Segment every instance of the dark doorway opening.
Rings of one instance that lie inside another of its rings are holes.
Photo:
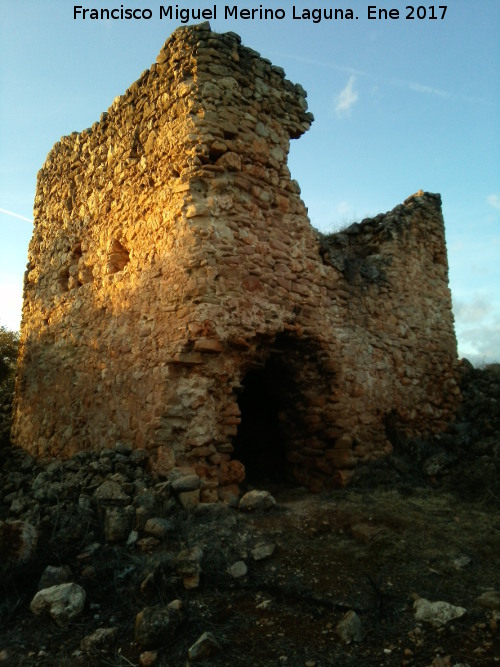
[[[249,371],[242,381],[243,390],[239,397],[238,402],[241,413],[241,422],[236,436],[233,441],[234,457],[245,465],[247,482],[254,483],[266,481],[277,483],[286,481],[286,445],[280,418],[280,413],[283,403],[284,386],[279,387],[272,365],[261,369]]]

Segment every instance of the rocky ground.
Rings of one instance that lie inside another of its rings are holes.
[[[479,371],[462,363],[464,404],[449,432],[431,440],[406,442],[393,433],[394,454],[386,460],[358,469],[350,488],[311,496],[304,489],[257,480],[255,489],[241,499],[238,506],[196,504],[198,479],[190,470],[178,470],[167,479],[154,479],[147,471],[145,453],[118,445],[97,455],[81,454],[68,461],[37,461],[6,445],[0,452],[0,665],[53,666],[78,665],[179,667],[189,664],[251,667],[277,665],[316,667],[394,665],[445,667],[500,664],[500,425],[500,374],[497,367]]]

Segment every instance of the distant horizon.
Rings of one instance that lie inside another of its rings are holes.
[[[455,0],[443,20],[369,20],[365,14],[369,3],[358,0],[359,20],[320,21],[291,20],[291,6],[284,20],[211,20],[213,30],[238,32],[244,44],[286,70],[287,78],[308,90],[309,109],[316,117],[311,129],[298,142],[292,141],[288,163],[293,177],[299,182],[312,225],[326,234],[343,225],[387,212],[418,189],[441,194],[446,228],[451,289],[459,354],[477,364],[497,362],[500,348],[500,82],[500,3],[491,0],[472,6],[468,0]],[[180,23],[155,17],[148,21],[74,21],[71,7],[54,0],[30,4],[29,19],[23,3],[5,0],[0,7],[0,58],[9,63],[0,80],[0,121],[4,130],[0,151],[0,325],[18,331],[21,317],[22,283],[32,231],[30,224],[37,173],[58,137],[87,128],[151,65],[165,40]],[[93,7],[121,6],[113,0],[96,0]],[[206,5],[194,0],[188,6],[202,8]],[[130,0],[130,6],[139,6],[139,0]]]

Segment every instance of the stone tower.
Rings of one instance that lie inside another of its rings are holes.
[[[112,447],[118,442],[147,450],[152,466],[161,476],[178,467],[193,469],[201,479],[201,500],[228,497],[247,474],[289,476],[313,489],[345,482],[356,464],[391,451],[386,429],[387,420],[405,436],[444,429],[459,398],[456,376],[456,352],[440,196],[418,193],[391,211],[326,238],[315,231],[286,164],[290,141],[307,131],[312,121],[302,87],[286,80],[283,71],[242,44],[235,33],[216,34],[203,24],[174,31],[156,60],[90,129],[63,138],[55,145],[39,173],[34,212],[35,224],[25,281],[22,336],[13,433],[14,442],[37,456],[72,456],[76,451]]]

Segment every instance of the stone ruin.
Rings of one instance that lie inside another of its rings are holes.
[[[407,438],[445,429],[459,402],[456,349],[440,195],[418,192],[390,212],[323,236],[311,226],[297,183],[291,179],[287,163],[290,140],[299,138],[312,125],[303,88],[285,79],[284,71],[245,46],[235,33],[218,34],[203,24],[176,29],[153,64],[90,129],[64,137],[53,147],[39,173],[34,210],[35,223],[26,276],[13,432],[13,441],[36,457],[69,457],[81,450],[101,450],[118,444],[148,450],[151,469],[161,476],[190,471],[200,477],[200,500],[206,502],[230,498],[244,479],[290,477],[314,491],[346,483],[356,465],[390,453],[395,433]]]

